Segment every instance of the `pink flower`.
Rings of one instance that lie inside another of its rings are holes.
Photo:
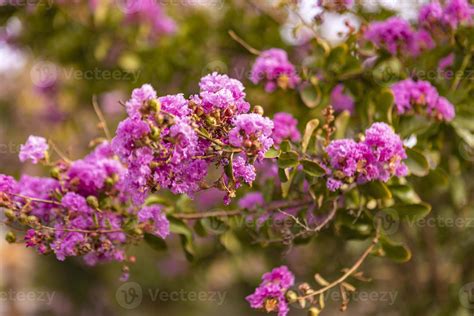
[[[24,162],[27,160],[31,160],[35,165],[41,160],[45,159],[47,151],[49,147],[45,138],[36,136],[29,136],[29,137],[26,143],[20,147],[20,152],[19,157],[20,161]]]

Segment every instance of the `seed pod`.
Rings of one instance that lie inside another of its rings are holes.
[[[297,301],[298,297],[297,293],[293,291],[288,291],[286,294],[286,298],[287,302],[291,304]]]
[[[60,169],[57,167],[55,167],[50,170],[50,176],[54,179],[59,180],[60,178]]]
[[[4,212],[5,215],[7,219],[13,221],[15,219],[15,215],[14,211],[10,209],[6,209]]]
[[[254,105],[253,112],[253,113],[260,114],[258,115],[262,115],[264,114],[264,110],[262,106],[256,105],[255,107]]]
[[[148,104],[152,110],[156,112],[160,112],[161,108],[161,103],[156,99],[152,99],[148,101]]]
[[[320,310],[318,308],[314,307],[313,307],[309,309],[308,312],[308,316],[318,316],[320,314]]]

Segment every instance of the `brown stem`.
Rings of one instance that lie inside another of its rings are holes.
[[[337,286],[345,281],[349,277],[355,273],[359,268],[371,252],[378,242],[379,238],[379,234],[377,233],[370,245],[364,252],[351,268],[346,271],[342,276],[333,282],[322,288],[316,291],[306,295],[297,298],[303,300],[320,294],[324,293],[330,289]]]
[[[221,210],[219,211],[213,211],[197,213],[176,213],[171,215],[175,217],[182,219],[199,219],[213,217],[225,217],[242,215],[246,210],[235,210],[229,211]],[[295,207],[299,207],[307,205],[313,202],[311,199],[311,201],[303,201],[291,202],[281,205],[277,205],[277,203],[270,204],[266,207],[262,207],[266,210],[270,212],[278,211],[280,209],[286,209]]]
[[[111,138],[111,135],[107,124],[104,116],[97,102],[97,97],[94,95],[92,99],[92,104],[95,112],[98,117],[100,122],[100,126],[103,130],[106,137],[110,142]]]

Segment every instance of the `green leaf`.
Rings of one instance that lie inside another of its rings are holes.
[[[280,156],[281,152],[281,151],[276,149],[272,147],[265,153],[265,158],[270,159],[278,158]]]
[[[360,187],[363,191],[363,192],[377,199],[388,199],[392,198],[392,195],[389,189],[385,183],[378,181],[373,181],[365,184]]]
[[[321,90],[319,86],[307,85],[305,87],[300,90],[300,95],[303,102],[308,108],[314,108],[320,104],[322,97],[322,95]]]
[[[313,177],[318,177],[322,176],[326,173],[324,169],[317,163],[313,161],[309,160],[303,160],[300,162],[303,167],[303,171],[307,174]]]
[[[424,155],[420,152],[414,149],[408,148],[407,147],[406,152],[408,157],[405,161],[406,164],[411,173],[415,175],[415,176],[422,177],[428,175],[430,169],[428,161]]]
[[[384,116],[384,120],[389,123],[392,123],[392,110],[394,102],[394,97],[393,92],[390,90],[392,89],[384,88],[376,98],[375,103],[376,101],[376,108],[381,110],[383,112]]]
[[[410,260],[412,255],[408,247],[407,247],[401,243],[397,243],[388,239],[387,237],[380,237],[380,244],[382,252],[382,255],[394,261],[402,263],[402,262],[406,262]]]
[[[287,170],[279,168],[278,171],[279,178],[282,183],[284,183],[288,181],[289,179],[287,172]]]
[[[298,161],[299,157],[297,153],[293,151],[289,151],[291,152],[286,152],[282,153],[278,159],[278,166],[281,168],[287,168],[294,167],[298,166],[299,162]]]
[[[152,248],[159,251],[165,250],[167,249],[167,245],[165,241],[161,238],[154,235],[153,234],[145,233],[144,235],[144,239],[147,244]]]
[[[312,119],[314,120],[310,120],[306,125],[304,134],[302,140],[302,150],[304,154],[306,152],[312,136],[315,131],[319,125],[319,120],[317,119]]]
[[[204,218],[200,220],[201,223],[204,228],[209,232],[216,235],[219,235],[227,231],[229,227],[226,223],[219,219],[214,217],[209,217],[211,218]]]
[[[400,218],[403,219],[413,222],[421,219],[428,215],[431,211],[431,205],[421,202],[423,203],[412,204],[398,205],[394,205],[389,208],[386,209],[389,209],[396,210]]]
[[[285,140],[280,144],[280,148],[282,152],[287,152],[291,151],[291,145],[289,141],[287,140]]]

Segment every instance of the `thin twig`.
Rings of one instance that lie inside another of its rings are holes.
[[[92,104],[95,112],[98,117],[100,122],[100,126],[103,130],[106,137],[110,142],[111,138],[111,135],[107,124],[104,116],[97,102],[97,97],[94,95],[92,99]]]
[[[213,217],[228,217],[241,215],[245,213],[245,210],[232,210],[230,211],[221,210],[217,211],[213,211],[197,213],[176,213],[171,215],[176,218],[185,219],[199,219]],[[271,204],[266,207],[263,207],[266,211],[271,212],[277,211],[283,208],[284,209],[303,206],[307,205],[313,201],[298,201],[296,202],[292,202],[282,205],[276,205],[276,203]]]
[[[41,203],[50,204],[61,206],[63,206],[61,203],[56,201],[43,199],[31,197],[26,196],[21,194],[11,193],[10,193],[11,195],[19,197],[27,200],[33,202],[37,202]]]
[[[322,288],[316,291],[298,298],[303,300],[320,294],[324,293],[330,289],[342,283],[349,277],[356,272],[377,244],[379,240],[379,232],[378,229],[376,235],[369,246],[359,258],[351,268],[347,270],[342,276],[333,282]]]
[[[231,37],[237,42],[251,53],[258,56],[262,53],[260,51],[254,48],[240,37],[232,30],[229,30],[228,32]]]
[[[53,149],[61,159],[63,159],[65,162],[70,163],[73,161],[67,157],[56,145],[51,139],[49,139],[49,143]]]

